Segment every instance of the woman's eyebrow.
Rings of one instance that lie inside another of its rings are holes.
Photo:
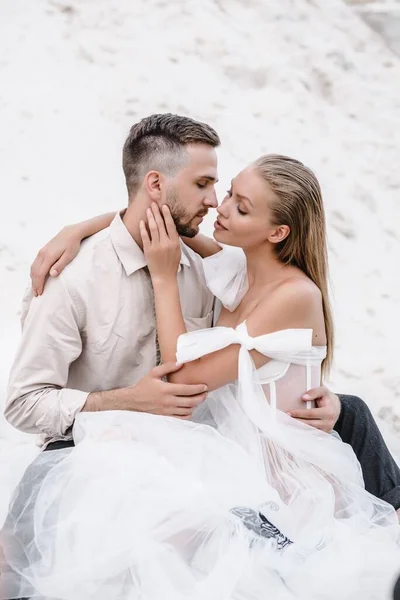
[[[246,201],[248,201],[251,206],[254,207],[253,204],[249,198],[240,194],[236,193],[236,196],[240,199]]]
[[[254,208],[254,206],[251,200],[247,197],[236,192],[235,191],[235,195],[240,199],[246,201],[246,199],[253,208]],[[234,183],[234,179],[232,179],[231,182],[231,188],[233,188]]]

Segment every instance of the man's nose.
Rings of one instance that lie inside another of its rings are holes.
[[[212,208],[217,208],[218,204],[216,193],[214,189],[207,195],[207,196],[204,202],[205,205]]]

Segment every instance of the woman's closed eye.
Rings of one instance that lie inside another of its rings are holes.
[[[247,215],[248,213],[242,210],[239,206],[239,204],[237,204],[237,210],[239,214],[243,215]],[[230,188],[230,189],[226,191],[227,197],[231,198],[233,193],[232,188]]]

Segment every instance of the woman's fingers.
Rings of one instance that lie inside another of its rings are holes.
[[[30,274],[32,284],[32,288],[34,296],[37,296],[42,294],[45,282],[49,274],[49,271],[52,270],[54,265],[59,257],[59,255],[46,254],[44,250],[41,250],[36,257],[31,267]]]
[[[169,208],[167,205],[163,205],[162,212],[157,204],[153,202],[150,208],[146,211],[151,238],[152,242],[160,240],[161,241],[166,240],[167,237],[174,241],[178,240],[179,237]]]
[[[153,202],[152,205],[152,210],[155,222],[156,222],[158,229],[159,237],[160,241],[166,240],[168,236],[165,223],[163,217],[157,204]]]
[[[32,291],[34,296],[40,295],[42,292],[46,275],[44,271],[42,276],[42,268],[43,260],[37,255],[34,261],[31,266],[30,273]]]
[[[179,236],[169,208],[167,205],[163,205],[162,209],[162,213],[165,224],[165,227],[169,238],[172,239],[177,239]]]
[[[139,224],[139,227],[143,245],[143,250],[145,254],[150,249],[151,245],[151,241],[145,224],[143,220],[141,220]]]
[[[51,277],[55,277],[59,275],[72,260],[74,259],[78,252],[65,251],[58,261],[52,266],[49,273]]]
[[[152,243],[156,243],[159,242],[160,238],[158,227],[152,211],[149,207],[146,211],[151,240]]]

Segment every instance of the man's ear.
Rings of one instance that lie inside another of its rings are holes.
[[[144,186],[147,193],[149,197],[151,202],[155,202],[160,205],[162,191],[161,180],[161,174],[156,171],[149,171],[146,175],[144,179]]]
[[[271,243],[277,244],[277,243],[281,242],[289,236],[290,232],[290,227],[286,225],[281,225],[275,229],[271,232],[267,240]]]

